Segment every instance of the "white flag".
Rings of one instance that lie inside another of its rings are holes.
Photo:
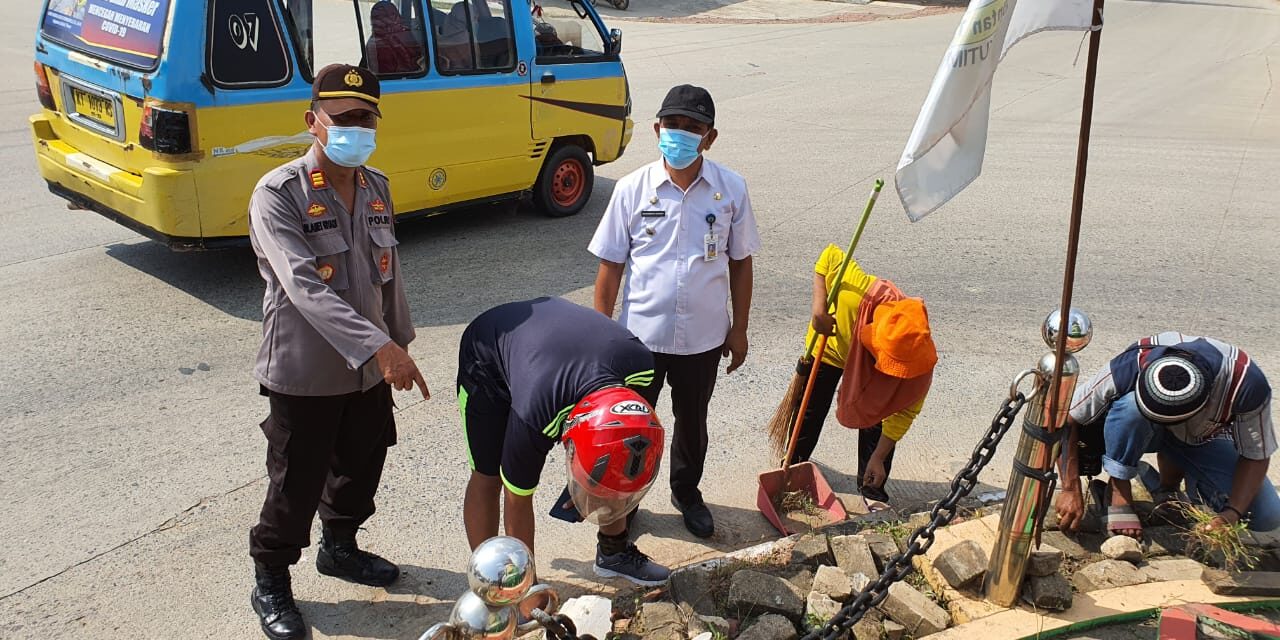
[[[1027,36],[1046,30],[1088,30],[1092,23],[1092,0],[972,0],[940,65],[897,168],[895,185],[908,216],[915,222],[945,204],[981,174],[988,128],[991,82],[999,62],[1013,45]]]

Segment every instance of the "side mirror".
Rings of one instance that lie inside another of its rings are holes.
[[[620,55],[622,48],[622,31],[617,28],[610,29],[610,53],[614,55]]]

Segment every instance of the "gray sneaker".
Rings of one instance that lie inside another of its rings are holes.
[[[667,582],[671,571],[665,567],[654,562],[633,544],[629,544],[626,550],[617,554],[609,555],[604,555],[597,545],[597,553],[594,569],[596,575],[602,577],[621,577],[641,586],[659,586]]]

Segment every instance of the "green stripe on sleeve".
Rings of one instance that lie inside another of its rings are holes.
[[[568,415],[576,405],[571,405],[561,410],[552,421],[541,431],[546,437],[558,439],[562,433],[562,429],[564,422]]]

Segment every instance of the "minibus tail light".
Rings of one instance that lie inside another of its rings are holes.
[[[38,62],[34,62],[34,70],[36,78],[36,85],[39,101],[43,108],[51,110],[56,110],[55,102],[45,66]]]
[[[192,153],[190,117],[186,111],[163,108],[148,102],[144,104],[139,135],[139,142],[142,147],[159,153],[178,155]]]

